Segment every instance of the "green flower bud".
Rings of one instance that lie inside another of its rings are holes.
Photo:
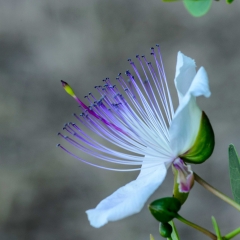
[[[177,216],[179,215],[177,214],[181,207],[181,204],[179,200],[175,198],[171,197],[167,197],[165,198],[159,199],[154,201],[149,205],[149,209],[151,213],[155,218],[157,220],[162,223],[166,223],[170,221]]]
[[[172,230],[172,226],[168,223],[161,223],[159,226],[159,232],[162,237],[166,238],[170,238],[171,236]]]
[[[194,143],[192,147],[186,152],[180,156],[179,157],[183,160],[188,163],[200,164],[207,160],[211,155],[213,151],[215,143],[214,134],[211,124],[207,116],[203,111],[202,113],[202,117],[198,134]]]

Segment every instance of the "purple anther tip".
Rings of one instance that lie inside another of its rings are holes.
[[[56,147],[60,147],[60,144],[57,144]]]
[[[62,80],[61,81],[62,85],[64,88],[67,84],[68,86],[67,82],[66,82]]]

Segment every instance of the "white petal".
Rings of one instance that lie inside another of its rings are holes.
[[[116,221],[129,216],[133,214],[138,213],[143,207],[145,203],[152,193],[157,189],[164,179],[166,175],[166,168],[164,164],[159,165],[155,165],[148,168],[142,169],[137,179],[131,182],[120,188],[108,197],[100,202],[95,209],[91,209],[86,211],[90,224],[94,227],[98,228],[104,225],[110,221]]]
[[[186,56],[180,52],[178,52],[176,70],[174,82],[178,93],[179,101],[180,102],[185,95],[189,89],[189,88],[191,85],[192,81],[196,74],[196,68],[195,61],[192,59]]]
[[[196,97],[201,96],[209,97],[211,93],[209,89],[207,73],[203,67],[201,67],[194,78],[186,94],[182,98],[179,106],[173,118],[170,128],[170,144],[175,156],[182,154],[188,150],[193,145],[199,130],[202,112],[197,105],[196,101]]]

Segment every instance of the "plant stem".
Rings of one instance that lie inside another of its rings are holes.
[[[190,226],[203,233],[209,237],[214,240],[217,240],[217,236],[211,232],[206,229],[201,227],[201,226],[195,224],[187,220],[179,215],[176,218],[180,221]]]
[[[223,237],[225,240],[227,240],[231,239],[237,235],[240,234],[240,228],[238,228],[233,231],[229,233]]]
[[[205,181],[198,175],[194,172],[194,177],[195,181],[199,183],[201,185],[206,189],[221,199],[229,204],[235,208],[239,211],[240,211],[240,205],[236,203],[236,202],[219,191]]]

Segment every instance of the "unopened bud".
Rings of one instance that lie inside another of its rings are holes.
[[[166,223],[170,221],[174,218],[178,216],[178,214],[177,214],[181,207],[181,204],[179,200],[175,198],[171,197],[168,197],[160,199],[154,201],[149,205],[149,209],[151,213],[155,218],[157,220],[162,223]]]
[[[166,238],[170,238],[172,233],[172,226],[168,223],[161,223],[159,226],[159,232],[162,237]]]

